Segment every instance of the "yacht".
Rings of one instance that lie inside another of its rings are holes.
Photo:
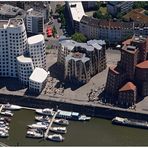
[[[47,139],[58,142],[61,142],[65,139],[59,134],[55,134],[53,135],[49,135],[47,138]]]
[[[0,125],[4,125],[8,126],[10,124],[4,121],[0,121]]]
[[[63,134],[67,133],[66,127],[52,127],[51,126],[50,131],[58,133]]]
[[[69,125],[69,121],[65,119],[55,119],[54,122],[55,124],[62,125]]]
[[[16,105],[14,105],[7,103],[8,104],[4,104],[4,109],[11,110],[19,110],[23,107]]]
[[[42,134],[38,132],[32,131],[27,131],[27,133],[26,137],[33,138],[43,138],[43,134]]]
[[[42,129],[47,129],[47,125],[40,124],[38,123],[39,124],[34,124],[28,125],[29,128]]]
[[[36,113],[49,116],[53,116],[54,114],[54,113],[53,109],[46,108],[44,109],[37,109],[36,110],[35,109]]]
[[[6,132],[0,131],[0,137],[1,137],[5,138],[9,136],[8,132]]]
[[[13,114],[11,111],[7,110],[5,111],[1,111],[0,114],[8,116],[11,116],[12,118]]]
[[[92,118],[90,117],[85,116],[87,115],[82,115],[80,116],[79,116],[78,120],[81,121],[88,121]]]
[[[9,122],[12,120],[8,117],[0,117],[0,121],[4,121]]]
[[[43,117],[45,116],[35,116],[35,120],[42,122],[50,122],[51,120],[52,119],[47,116]]]
[[[4,125],[0,125],[0,130],[9,130],[10,128],[9,127]]]

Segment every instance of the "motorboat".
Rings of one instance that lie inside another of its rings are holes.
[[[48,126],[50,124],[47,122],[38,122],[35,124],[40,125],[44,125]]]
[[[43,138],[43,134],[42,134],[38,132],[32,131],[27,131],[27,133],[26,137],[33,138]]]
[[[36,111],[36,113],[48,116],[53,116],[54,114],[54,113],[53,109],[46,108],[44,109],[38,109],[34,110]]]
[[[49,135],[47,138],[47,139],[58,142],[62,142],[64,139],[65,138],[61,136],[63,135],[57,134],[52,134],[54,135]]]
[[[11,111],[7,110],[5,111],[1,111],[0,114],[8,116],[11,116],[12,118],[13,114]]]
[[[8,129],[2,128],[0,128],[0,131],[8,133]]]
[[[39,124],[34,124],[28,125],[29,128],[42,129],[47,129],[47,125],[40,124],[38,123]]]
[[[51,120],[52,119],[47,116],[43,117],[45,116],[35,116],[35,120],[37,121],[44,122],[50,122]]]
[[[55,119],[54,122],[55,124],[62,125],[69,125],[69,121],[65,119]]]
[[[0,125],[4,125],[8,126],[10,124],[4,121],[0,121]]]
[[[66,127],[52,127],[51,126],[50,131],[58,133],[63,134],[67,133],[67,131]]]
[[[9,122],[12,120],[8,117],[0,117],[0,121],[4,121]]]
[[[80,115],[78,119],[80,121],[88,121],[92,118],[91,117],[87,117],[86,115]]]
[[[0,131],[0,137],[1,137],[5,138],[9,136],[8,132],[6,132]]]
[[[4,104],[4,109],[11,110],[19,110],[23,107],[16,105],[14,105],[7,103],[8,104]]]
[[[9,127],[4,125],[0,125],[0,130],[9,130],[10,128]]]

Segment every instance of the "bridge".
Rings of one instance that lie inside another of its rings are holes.
[[[51,121],[44,135],[44,138],[47,138],[49,131],[52,125],[55,118],[59,111],[55,112],[54,116],[53,116]]]

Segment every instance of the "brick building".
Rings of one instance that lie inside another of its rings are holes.
[[[148,75],[148,63],[147,58],[148,46],[147,48],[148,43],[148,39],[141,36],[133,36],[133,38],[123,42],[123,46],[121,49],[121,57],[120,61],[117,64],[116,68],[112,69],[113,68],[109,68],[106,86],[105,90],[106,96],[106,101],[112,103],[112,104],[116,104],[120,106],[128,107],[132,105],[137,101],[137,97],[138,95],[143,97],[148,95],[148,79],[147,81]],[[123,98],[128,98],[126,99]]]

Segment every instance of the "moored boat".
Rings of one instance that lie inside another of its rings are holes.
[[[11,116],[12,118],[13,114],[11,111],[7,110],[3,111],[1,111],[0,114],[8,116]]]
[[[44,109],[37,109],[36,110],[35,109],[36,113],[49,116],[53,116],[54,114],[54,113],[53,109],[46,108]]]
[[[39,124],[32,124],[27,126],[30,128],[43,129],[47,129],[47,125]]]
[[[39,133],[40,132],[31,131],[27,131],[26,137],[33,138],[43,138],[43,134]]]
[[[35,120],[37,121],[44,122],[50,122],[51,120],[51,118],[47,116],[43,117],[45,116],[35,116]]]
[[[58,113],[56,117],[59,118],[64,118],[72,120],[83,121],[87,121],[91,119],[91,117],[87,117],[86,115],[80,115],[80,113],[76,112],[72,112],[60,110],[58,110]]]
[[[47,138],[47,139],[58,142],[62,142],[64,139],[65,138],[61,136],[63,135],[57,134],[53,134],[55,135],[49,135]]]
[[[52,127],[51,126],[50,131],[58,133],[63,134],[67,133],[67,131],[66,127]]]
[[[116,117],[112,119],[112,124],[121,125],[133,127],[143,128],[148,129],[148,122],[147,121],[132,119],[118,117]]]
[[[23,107],[16,105],[14,105],[7,103],[8,104],[4,104],[4,109],[11,110],[19,110]]]
[[[8,117],[0,117],[0,121],[4,121],[9,122],[12,120]]]
[[[0,137],[5,138],[9,136],[8,132],[0,131]]]
[[[55,124],[62,125],[69,125],[69,121],[65,119],[55,119],[54,122]]]

